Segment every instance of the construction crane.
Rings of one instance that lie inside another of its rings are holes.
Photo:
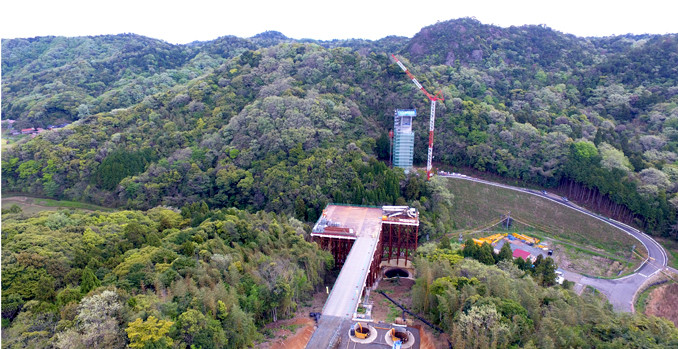
[[[429,99],[431,102],[430,116],[429,135],[429,140],[427,162],[427,180],[430,180],[432,168],[433,146],[434,132],[435,116],[436,100],[444,101],[444,98],[442,96],[442,92],[438,92],[434,95],[430,94],[418,81],[414,76],[394,54],[391,54],[393,58],[398,65],[407,75],[411,79],[418,89],[422,91]]]

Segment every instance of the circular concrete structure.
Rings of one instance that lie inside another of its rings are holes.
[[[385,340],[386,344],[392,347],[394,343],[393,337],[399,338],[402,342],[401,349],[406,349],[412,347],[415,343],[415,338],[413,334],[405,328],[399,327],[395,327],[385,333]]]
[[[377,329],[370,325],[365,325],[358,326],[358,323],[355,323],[349,330],[348,334],[351,341],[358,343],[364,344],[368,344],[374,342],[378,336]],[[355,335],[357,331],[363,331],[362,333],[368,332],[366,338],[359,338]],[[361,327],[362,326],[362,330]]]

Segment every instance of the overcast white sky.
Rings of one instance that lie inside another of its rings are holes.
[[[134,33],[176,43],[211,40],[224,35],[248,37],[267,30],[276,30],[291,38],[334,39],[354,38],[377,39],[390,35],[411,37],[423,27],[442,21],[463,17],[474,17],[486,24],[492,24],[504,27],[527,24],[544,24],[559,31],[580,36],[604,36],[631,33],[635,34],[652,33],[678,33],[678,1],[674,0],[571,0],[567,1],[531,0],[396,1],[353,0],[337,1],[287,0],[271,1],[253,0],[221,1],[187,0],[183,1],[127,0],[106,1],[88,0],[9,0],[0,5],[0,38],[10,38],[44,36],[48,35],[69,36]]]

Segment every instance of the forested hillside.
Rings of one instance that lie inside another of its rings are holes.
[[[354,156],[388,158],[388,133],[394,108],[427,108],[427,101],[388,57],[398,53],[429,90],[441,90],[447,100],[439,107],[434,148],[437,163],[486,171],[544,186],[567,188],[574,199],[592,204],[601,212],[655,233],[678,237],[676,217],[678,182],[678,36],[654,35],[595,38],[579,38],[539,26],[500,28],[466,18],[428,26],[412,38],[390,37],[378,41],[354,40],[324,42],[292,39],[273,31],[245,39],[225,37],[209,42],[175,45],[133,35],[104,36],[88,38],[45,38],[3,40],[3,119],[14,118],[20,127],[78,120],[65,129],[52,131],[3,151],[3,190],[67,198],[120,207],[146,209],[161,204],[177,207],[204,200],[212,207],[236,207],[291,212],[298,197],[317,214],[327,201],[361,203],[360,190],[385,190],[378,199],[391,198],[377,167],[367,178]],[[416,122],[415,163],[424,163],[427,120],[421,116]],[[365,155],[350,155],[359,148]]]
[[[14,210],[2,210],[2,285],[3,347],[242,347],[254,344],[264,323],[289,316],[320,285],[333,265],[332,257],[307,241],[308,222],[314,222],[328,203],[413,205],[421,212],[420,241],[454,229],[450,213],[453,198],[440,177],[427,182],[420,173],[389,168],[389,133],[395,108],[419,108],[415,126],[415,164],[424,165],[428,135],[428,102],[389,57],[395,52],[430,92],[441,90],[446,100],[438,106],[434,149],[436,165],[473,169],[567,192],[569,197],[605,214],[634,224],[654,234],[678,238],[678,35],[656,35],[580,38],[539,26],[500,28],[466,18],[438,23],[409,38],[391,36],[380,40],[296,40],[271,31],[248,38],[227,37],[179,46],[131,34],[73,38],[50,37],[2,40],[2,120],[15,119],[14,129],[70,123],[67,127],[43,132],[2,148],[2,190],[99,204],[121,209],[113,213],[54,212],[29,215]],[[676,330],[661,320],[614,314],[593,294],[583,299],[560,287],[548,288],[539,275],[508,265],[479,265],[450,246],[428,246],[419,252],[418,311],[441,325],[460,346],[567,347],[676,344]]]
[[[543,287],[554,283],[555,277],[552,258],[538,259],[532,269],[520,257],[511,263],[511,249],[506,245],[506,251],[493,256],[491,247],[486,244],[480,249],[470,241],[466,245],[485,252],[473,254],[455,244],[426,244],[420,247],[415,262],[418,276],[412,292],[412,300],[415,310],[443,328],[450,336],[450,344],[455,348],[667,348],[678,346],[678,331],[670,321],[656,317],[647,318],[643,315],[613,312],[607,302],[594,291],[587,290],[579,297],[565,287]]]
[[[250,345],[261,336],[256,330],[261,325],[292,314],[300,303],[308,299],[316,287],[323,284],[326,273],[333,265],[332,255],[307,242],[302,222],[272,213],[249,213],[235,209],[210,210],[198,206],[196,210],[180,212],[158,207],[146,212],[132,211],[101,213],[46,212],[26,219],[21,213],[3,213],[2,286],[3,348],[78,348],[93,347],[104,348],[143,347],[164,348],[168,347],[241,348]]]

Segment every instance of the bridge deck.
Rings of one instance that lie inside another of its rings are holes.
[[[306,348],[326,348],[337,334],[341,324],[351,319],[360,299],[379,238],[381,224],[382,208],[357,207],[329,205],[326,210],[327,217],[341,226],[351,228],[355,231],[357,238],[335,283],[322,311],[322,316],[317,329],[308,344]]]

